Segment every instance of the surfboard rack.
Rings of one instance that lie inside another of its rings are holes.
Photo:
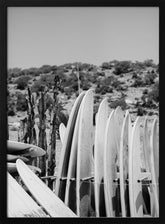
[[[87,181],[91,180],[94,181],[94,176],[89,177],[81,178],[80,181]]]
[[[44,176],[39,178],[44,179],[52,179],[52,180],[57,178],[57,176]]]

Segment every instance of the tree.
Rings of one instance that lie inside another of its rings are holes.
[[[132,71],[132,67],[131,67],[132,65],[131,61],[121,61],[117,63],[116,64],[114,67],[114,74],[119,75],[123,73],[127,73],[131,71]]]
[[[30,79],[30,77],[28,76],[23,76],[21,77],[16,79],[15,84],[17,84],[17,89],[24,90],[25,88],[26,86],[27,88],[28,82]]]

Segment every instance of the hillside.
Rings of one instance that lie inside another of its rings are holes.
[[[95,92],[94,106],[94,112],[96,113],[100,102],[103,97],[107,96],[110,108],[114,108],[119,105],[124,110],[128,109],[132,115],[133,119],[138,115],[143,116],[147,114],[152,117],[159,114],[159,72],[158,65],[155,65],[152,60],[147,60],[143,62],[119,61],[114,60],[110,62],[105,62],[99,67],[94,65],[83,63],[70,63],[59,66],[44,65],[40,68],[31,68],[23,70],[19,68],[8,69],[8,123],[12,125],[13,122],[18,122],[27,115],[27,87],[29,86],[31,91],[35,97],[36,101],[39,97],[39,94],[43,86],[46,90],[48,109],[53,101],[54,85],[55,81],[60,83],[60,87],[57,91],[59,100],[62,104],[63,110],[66,115],[69,115],[70,111],[75,99],[77,96],[79,91],[86,90],[90,88],[93,88]],[[78,84],[78,74],[79,75],[79,86]],[[16,138],[11,136],[10,132],[10,138]],[[80,84],[80,90],[78,89]]]

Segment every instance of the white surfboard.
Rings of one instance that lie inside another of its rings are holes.
[[[150,144],[151,142],[151,156],[150,160],[151,164],[151,173],[152,185],[152,189],[154,197],[154,205],[151,212],[152,216],[157,217],[159,217],[159,146],[158,127],[158,122],[157,118],[155,118],[152,125]]]
[[[80,109],[79,109],[74,130],[70,155],[68,170],[67,179],[66,187],[65,198],[65,204],[71,208],[75,213],[77,212],[76,199],[76,181],[77,157],[78,138],[79,129],[80,115]]]
[[[7,169],[9,173],[17,173],[18,171],[17,170],[16,163],[7,162]],[[27,166],[35,173],[39,173],[40,174],[41,173],[41,169],[35,166],[29,165]]]
[[[7,152],[10,154],[17,155],[21,155],[25,157],[27,156],[28,157],[34,157],[41,156],[45,155],[46,151],[41,148],[35,145],[19,142],[15,141],[7,140]]]
[[[36,200],[46,211],[51,217],[76,217],[76,215],[55,195],[40,178],[33,173],[24,162],[18,159],[16,163],[17,167],[17,169],[22,180],[28,189]]]
[[[81,110],[79,127],[78,140],[77,162],[77,178],[76,187],[77,209],[77,215],[81,217],[88,217],[89,212],[91,203],[91,185],[90,181],[85,181],[85,179],[90,177],[94,174],[92,174],[93,152],[92,154],[93,146],[93,90],[89,89],[86,93],[82,101],[80,109]]]
[[[150,160],[151,155],[150,142],[150,136],[148,124],[148,116],[146,116],[144,121],[143,136],[143,147],[145,162],[145,166],[147,173],[150,169],[148,168],[151,167]]]
[[[140,117],[137,117],[134,124],[132,131],[130,147],[129,154],[129,193],[130,209],[131,217],[143,217],[143,207],[142,188],[142,183],[141,181],[137,181],[141,179],[141,167],[140,148],[140,121],[141,123]]]
[[[63,143],[62,146],[59,164],[56,181],[55,188],[56,195],[62,199],[63,201],[65,200],[65,196],[66,182],[68,169],[70,154],[71,147],[74,129],[76,121],[77,116],[81,102],[85,94],[85,92],[82,92],[77,98],[74,104],[70,114],[66,129],[65,134],[65,138]],[[62,179],[66,178],[65,179],[65,180]]]
[[[103,205],[105,202],[103,198],[104,196],[101,197],[101,192],[99,191],[103,191],[103,187],[101,190],[101,186],[103,186],[103,181],[104,173],[103,169],[104,149],[105,132],[107,121],[108,121],[109,109],[107,98],[104,98],[100,104],[97,114],[96,127],[95,133],[95,137],[94,158],[94,174],[95,180],[94,184],[95,194],[95,201],[96,217],[99,217],[103,215],[102,213],[101,215],[103,209],[104,205]],[[99,200],[102,199],[102,202]],[[101,183],[102,181],[102,185]]]
[[[115,111],[113,110],[110,115],[106,126],[105,136],[104,163],[104,187],[106,207],[106,213],[107,217],[114,217],[119,216],[118,198],[116,193],[117,191],[118,185],[116,181],[118,177],[117,176],[117,153],[116,134],[115,130],[116,126],[114,113]]]
[[[62,122],[59,127],[59,128],[60,139],[63,145],[64,142],[66,130],[66,127]]]
[[[131,118],[128,110],[127,109],[123,123],[121,132],[120,149],[120,161],[119,165],[120,169],[120,191],[121,205],[122,217],[129,217],[130,213],[129,202],[128,181],[129,176],[128,169],[129,154],[131,135],[132,133]]]
[[[123,112],[120,106],[119,106],[115,109],[114,116],[116,128],[114,130],[116,134],[115,135],[117,147],[118,165],[119,163],[119,158],[120,152],[119,154],[120,148],[120,143],[121,133],[124,117],[124,110]]]
[[[29,195],[17,182],[8,172],[7,174],[7,217],[49,217],[42,209],[41,207],[37,205],[37,204]]]

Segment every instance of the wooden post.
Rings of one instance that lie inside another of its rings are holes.
[[[45,150],[46,152],[47,150],[46,134],[45,130],[46,128],[46,114],[45,116],[46,108],[45,99],[44,95],[45,97],[44,87],[42,87],[41,93],[38,106],[39,118],[39,139],[38,146]],[[45,155],[39,158],[39,165],[38,163],[40,170],[41,168],[41,176],[45,176],[46,172],[46,155]]]

